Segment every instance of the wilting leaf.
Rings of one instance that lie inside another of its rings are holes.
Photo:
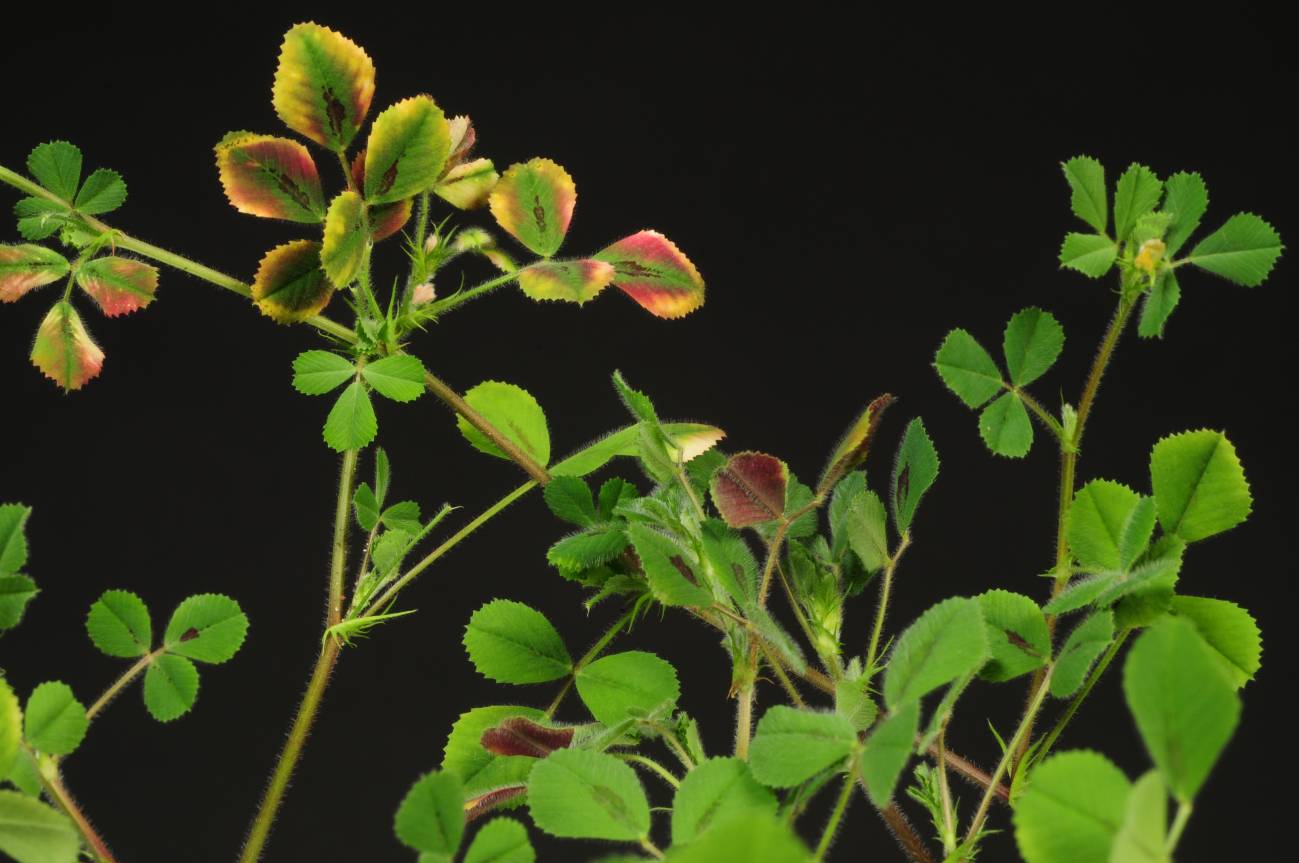
[[[786,464],[773,456],[760,453],[750,452],[734,455],[714,475],[711,486],[712,497],[718,511],[730,527],[740,528],[780,519],[784,513],[789,474]]]
[[[63,301],[54,305],[41,323],[30,356],[32,363],[48,377],[66,390],[77,390],[100,373],[104,359],[104,353],[91,338],[71,304]]]
[[[892,395],[887,393],[877,397],[869,403],[837,444],[818,483],[818,490],[825,494],[845,474],[863,464],[868,456],[871,443],[885,411],[895,399]]]
[[[334,151],[344,151],[362,124],[374,92],[374,65],[364,51],[352,41],[331,29],[312,23],[296,24],[285,36],[273,85],[273,105],[278,116],[289,128]]]
[[[614,266],[597,260],[587,259],[572,261],[541,261],[528,266],[519,271],[519,285],[525,295],[535,300],[563,300],[581,305],[594,297],[610,284],[614,276]]]
[[[480,158],[458,165],[450,169],[433,188],[433,192],[452,205],[463,210],[476,209],[486,204],[489,196],[500,177],[490,159]]]
[[[545,721],[542,710],[519,706],[491,706],[475,708],[461,715],[454,724],[446,742],[441,769],[454,774],[463,782],[468,796],[475,796],[503,786],[523,783],[536,759],[518,755],[503,756],[494,754],[483,747],[481,740],[487,731],[512,717],[523,717],[536,721]]]
[[[1170,436],[1158,441],[1152,452],[1150,462],[1151,477],[1160,523],[1165,532],[1174,534],[1188,542],[1194,542],[1227,530],[1241,523],[1248,517],[1252,504],[1249,487],[1233,445],[1220,431],[1198,430]]]
[[[259,309],[278,323],[292,323],[308,320],[324,309],[332,297],[334,289],[321,266],[320,244],[309,240],[297,240],[275,247],[263,257],[252,286],[252,296]]]
[[[30,173],[41,185],[64,201],[71,204],[79,186],[82,167],[82,153],[76,146],[66,141],[53,141],[37,145],[30,153],[27,160],[27,166]]]
[[[215,150],[220,179],[227,197],[236,210],[251,215],[308,223],[320,222],[325,213],[323,190],[315,163],[305,146],[294,140],[248,132],[230,132],[218,143]]]
[[[106,316],[114,317],[140,309],[152,302],[158,284],[159,272],[155,267],[137,260],[113,256],[106,256],[87,261],[79,266],[76,273],[77,283],[100,307]]]
[[[491,191],[488,202],[493,216],[499,225],[533,252],[544,257],[553,256],[561,246],[571,221],[576,201],[576,190],[573,180],[563,168],[549,159],[535,158],[525,163],[510,165]]]
[[[556,749],[568,748],[572,743],[577,729],[573,727],[550,727],[523,716],[511,716],[483,732],[480,741],[484,749],[494,754],[502,756],[525,756],[543,758]]]
[[[365,228],[365,206],[359,195],[351,191],[343,191],[331,203],[325,220],[323,243],[320,252],[321,267],[335,288],[345,288],[355,277],[363,262],[367,243]]]
[[[413,199],[406,199],[389,204],[378,205],[370,207],[368,217],[372,239],[376,242],[380,241],[400,231],[411,217],[413,210]]]
[[[69,262],[57,252],[38,245],[22,244],[18,245],[0,245],[0,302],[14,302],[31,290],[58,281],[69,273]]]
[[[421,95],[400,101],[382,112],[375,119],[366,147],[363,191],[368,202],[376,204],[389,203],[411,197],[432,187],[442,172],[450,147],[449,131],[445,116],[430,96]]]
[[[704,281],[693,263],[672,241],[656,231],[643,230],[606,247],[594,256],[598,260],[611,264],[614,268],[613,284],[649,312],[660,318],[679,318],[701,307],[705,297]]]

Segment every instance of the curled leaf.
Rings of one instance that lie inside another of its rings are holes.
[[[57,252],[37,245],[22,244],[18,245],[0,245],[0,302],[14,302],[33,289],[52,283],[67,275],[69,268],[69,262]]]
[[[496,184],[489,198],[489,205],[493,216],[500,226],[533,252],[544,257],[550,257],[559,250],[571,221],[576,201],[575,185],[570,175],[557,163],[545,158],[534,158],[525,163],[511,165]]]
[[[281,245],[271,250],[263,257],[252,286],[252,296],[259,309],[278,323],[291,323],[304,321],[319,313],[329,302],[334,290],[321,266],[320,244],[312,241],[298,240]]]
[[[40,325],[30,356],[32,363],[48,377],[66,390],[78,389],[101,372],[105,354],[92,339],[74,308],[64,300],[53,306]]]
[[[367,201],[378,204],[393,202],[410,197],[431,187],[441,174],[450,148],[448,124],[441,110],[429,95],[420,95],[396,103],[376,117],[367,143],[365,161],[364,193]]]
[[[237,211],[251,215],[308,223],[319,222],[325,215],[324,197],[316,165],[305,146],[290,139],[244,132],[231,132],[224,137],[215,149],[220,179],[227,198]]]
[[[523,268],[519,273],[519,285],[525,295],[535,300],[560,300],[582,304],[593,298],[609,284],[614,276],[614,268],[608,263],[591,259],[574,261],[541,261]]]
[[[99,306],[106,316],[114,317],[136,311],[153,301],[160,275],[155,267],[137,260],[114,256],[106,256],[88,261],[79,267],[76,275],[77,283]]]
[[[274,109],[282,121],[291,129],[332,150],[341,151],[345,149],[360,127],[368,111],[374,90],[375,68],[368,55],[355,43],[331,29],[312,23],[300,23],[291,28],[284,37],[272,92]]]
[[[487,203],[488,197],[500,177],[490,159],[480,158],[452,167],[433,189],[434,193],[457,208],[466,210],[479,208]]]
[[[861,465],[867,458],[871,441],[885,411],[895,399],[891,394],[885,393],[868,404],[837,445],[818,484],[818,489],[822,494],[827,493],[845,474]]]
[[[658,317],[672,319],[681,317],[701,307],[704,302],[704,281],[690,259],[669,239],[655,231],[643,230],[612,244],[595,255],[595,259],[612,264],[616,273],[612,283],[648,311]]]
[[[365,205],[357,192],[343,191],[331,202],[325,223],[323,244],[320,253],[321,266],[331,283],[338,288],[346,287],[355,277],[363,261],[366,247],[365,224]]]

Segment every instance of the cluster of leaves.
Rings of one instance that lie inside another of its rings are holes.
[[[117,172],[104,168],[96,169],[82,182],[82,153],[76,146],[62,140],[37,145],[26,160],[29,173],[48,194],[23,198],[15,206],[19,233],[31,243],[0,245],[0,302],[14,302],[36,288],[65,280],[66,288],[39,325],[30,357],[36,367],[65,390],[78,389],[101,372],[105,354],[89,334],[69,298],[75,284],[110,318],[133,312],[153,302],[158,282],[158,270],[149,264],[115,253],[113,233],[93,219],[123,205],[127,188]],[[55,234],[78,254],[71,261],[57,250],[34,244]]]

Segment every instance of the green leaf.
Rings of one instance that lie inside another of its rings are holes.
[[[1172,220],[1165,234],[1166,256],[1171,257],[1178,252],[1198,226],[1208,204],[1208,192],[1204,182],[1198,173],[1179,172],[1169,177],[1165,184],[1165,199],[1162,209],[1172,215]]]
[[[767,814],[775,814],[777,801],[772,792],[754,780],[747,764],[738,758],[728,757],[709,759],[698,764],[687,773],[675,793],[672,809],[671,833],[673,845],[690,842],[716,822],[721,822],[737,813],[749,810],[759,810]]]
[[[4,677],[0,675],[0,779],[9,776],[19,752],[19,747],[22,740],[22,712],[18,698]]]
[[[513,819],[505,818],[496,818],[484,825],[475,836],[464,856],[463,863],[534,863],[536,856],[523,825]]]
[[[308,395],[320,395],[328,393],[354,377],[356,369],[350,360],[331,352],[322,350],[308,350],[298,355],[293,362],[293,386],[298,392]]]
[[[511,384],[488,380],[465,392],[465,400],[508,439],[544,466],[550,461],[550,438],[545,414],[539,404],[526,390]],[[485,453],[501,458],[509,458],[506,454],[462,417],[457,417],[457,425],[461,433],[472,446]]]
[[[1115,238],[1121,242],[1127,239],[1129,234],[1139,218],[1152,210],[1159,203],[1163,190],[1162,183],[1150,169],[1142,165],[1133,163],[1118,180],[1115,191],[1114,210]]]
[[[1022,401],[1013,393],[1006,393],[984,408],[979,417],[980,434],[989,450],[996,454],[1013,458],[1020,458],[1027,454],[1031,447],[1033,439],[1033,429],[1030,417]]]
[[[365,150],[364,189],[366,200],[372,204],[390,203],[411,197],[431,188],[440,176],[450,150],[450,130],[444,114],[429,95],[421,95],[400,101],[382,112],[374,120]]]
[[[0,504],[0,573],[14,574],[26,564],[28,553],[25,532],[25,524],[31,512],[31,507],[15,503]]]
[[[1075,627],[1060,650],[1050,684],[1050,692],[1054,697],[1063,698],[1071,696],[1081,685],[1092,665],[1100,654],[1105,651],[1114,637],[1113,613],[1106,611],[1099,611],[1085,619]]]
[[[1245,520],[1251,509],[1250,490],[1233,446],[1221,432],[1201,430],[1181,433],[1160,440],[1153,449],[1150,462],[1151,477],[1160,523],[1166,533],[1174,534],[1188,542],[1200,540],[1232,528]]]
[[[489,729],[512,717],[523,717],[534,720],[545,720],[544,711],[522,706],[491,706],[475,708],[461,715],[454,724],[447,740],[440,769],[456,776],[464,785],[466,795],[472,797],[497,788],[524,782],[537,759],[525,756],[498,756],[486,750],[481,743],[482,736]]]
[[[1168,863],[1171,859],[1166,849],[1167,813],[1167,792],[1158,772],[1153,770],[1147,773],[1133,785],[1126,802],[1124,818],[1113,844],[1107,863]]]
[[[1113,265],[1118,253],[1118,247],[1116,243],[1105,236],[1072,232],[1065,235],[1059,254],[1059,260],[1062,266],[1075,270],[1091,278],[1098,278],[1108,272]]]
[[[72,223],[72,218],[66,205],[43,198],[28,197],[19,200],[14,207],[14,212],[18,219],[18,232],[23,238],[33,242],[45,239]]]
[[[347,287],[356,277],[363,263],[369,238],[365,228],[365,204],[356,192],[347,189],[335,197],[326,214],[320,258],[321,266],[329,280],[337,288]]]
[[[698,567],[692,567],[686,553],[673,539],[654,529],[642,524],[632,524],[625,531],[639,557],[647,579],[656,599],[664,605],[704,607],[711,605],[713,598],[702,579]]]
[[[492,161],[486,158],[477,158],[467,162],[463,162],[448,169],[433,188],[433,192],[451,205],[463,210],[476,209],[486,204],[488,196],[500,177]]]
[[[380,447],[375,450],[374,456],[375,466],[375,478],[374,493],[376,500],[376,508],[381,507],[386,500],[391,480],[391,467],[389,459],[385,450]]]
[[[41,246],[28,244],[12,245],[0,245],[0,302],[14,302],[33,289],[56,282],[65,277],[69,271],[69,262],[59,253]]]
[[[1000,372],[988,352],[964,329],[957,329],[950,332],[940,347],[935,358],[935,366],[947,387],[970,408],[978,408],[999,392],[1003,386]]]
[[[560,476],[552,479],[543,490],[543,496],[547,505],[555,516],[570,523],[585,527],[594,524],[597,520],[595,505],[589,486],[580,478],[568,476]]]
[[[367,483],[361,482],[357,486],[353,496],[353,505],[358,525],[366,532],[373,530],[378,523],[380,512],[379,507],[380,505],[375,493]]]
[[[765,785],[778,788],[793,787],[844,760],[857,742],[856,729],[848,719],[833,713],[823,713],[777,705],[768,709],[758,724],[751,744],[749,763],[754,776]]]
[[[1122,484],[1106,480],[1093,480],[1077,491],[1068,512],[1066,533],[1071,553],[1086,568],[1103,571],[1124,569],[1135,558],[1134,554],[1125,565],[1125,555],[1140,537],[1139,528],[1146,522],[1149,511],[1143,507],[1138,511],[1142,497]],[[1137,554],[1144,550],[1150,534],[1148,530]],[[1129,537],[1123,550],[1119,545],[1125,542],[1125,536]]]
[[[403,530],[388,530],[377,537],[372,547],[372,558],[376,570],[384,577],[392,574],[401,563],[410,546],[411,536]]]
[[[0,791],[0,851],[18,863],[76,863],[80,855],[80,836],[69,818],[37,799],[7,789]]]
[[[899,636],[890,655],[883,691],[886,703],[892,709],[917,700],[937,688],[981,668],[991,655],[979,601],[969,598],[953,597],[936,604],[926,611]]]
[[[87,215],[100,215],[113,211],[123,204],[127,196],[127,187],[119,173],[110,169],[100,168],[89,174],[76,197],[74,207],[77,211]]]
[[[488,200],[490,210],[499,225],[534,253],[547,258],[553,256],[562,244],[571,220],[576,201],[575,185],[570,175],[558,164],[546,158],[534,158],[525,163],[511,165],[494,186]]]
[[[1028,786],[1019,799],[1013,815],[1017,845],[1026,863],[1110,863],[1111,845],[1125,818],[1125,804],[1132,786],[1126,776],[1101,754],[1080,750],[1061,753],[1045,760],[1032,772]]]
[[[921,419],[916,417],[908,425],[895,460],[892,476],[892,490],[891,501],[895,525],[899,534],[907,534],[920,501],[936,479],[939,469],[938,455]]]
[[[1173,794],[1181,801],[1190,801],[1198,792],[1237,725],[1242,707],[1230,679],[1191,621],[1169,617],[1144,631],[1130,650],[1124,665],[1123,685],[1128,704],[1147,749]]]
[[[865,682],[859,678],[853,679],[845,676],[835,684],[835,712],[849,719],[858,730],[865,730],[871,727],[878,716],[878,706],[864,690]]]
[[[1022,387],[1036,380],[1054,364],[1062,349],[1064,342],[1064,331],[1060,324],[1051,314],[1035,307],[1030,307],[1015,314],[1008,323],[1003,337],[1003,350],[1007,369],[1012,383]]]
[[[605,435],[552,466],[550,471],[552,475],[586,476],[602,467],[615,457],[637,455],[639,451],[640,426],[632,425]],[[694,423],[662,423],[661,427],[675,448],[682,452],[682,461],[687,463],[709,450],[725,436],[725,432],[713,426]]]
[[[394,401],[407,402],[413,401],[423,394],[425,387],[425,370],[421,360],[409,354],[398,354],[385,357],[364,366],[361,370],[362,377],[380,394]]]
[[[152,630],[150,616],[147,606],[136,594],[122,590],[108,590],[91,607],[86,622],[87,631],[91,640],[100,651],[110,656],[125,658],[139,657],[148,653],[152,647]]]
[[[24,736],[29,744],[44,753],[54,755],[68,755],[78,747],[85,735],[88,725],[85,707],[76,699],[69,685],[58,681],[49,681],[41,684],[35,688],[27,700],[24,711]]]
[[[584,570],[604,564],[618,556],[630,544],[627,535],[621,528],[614,526],[598,526],[593,529],[570,535],[556,542],[547,552],[547,561],[561,570],[570,572]]]
[[[689,844],[673,848],[668,857],[670,863],[770,863],[810,863],[812,858],[785,819],[759,810],[748,809],[727,815]],[[601,863],[634,863],[627,860],[605,860]]]
[[[377,419],[369,396],[363,384],[354,380],[343,392],[335,403],[326,420],[322,436],[327,444],[338,452],[362,448],[371,442],[377,433]]]
[[[557,837],[636,841],[647,835],[650,827],[650,810],[644,791],[632,768],[612,755],[575,749],[559,749],[537,763],[528,779],[528,804],[534,823],[542,830]]]
[[[419,779],[406,794],[395,815],[394,831],[401,842],[412,849],[434,855],[439,859],[450,861],[459,848],[465,826],[464,793],[461,783],[455,775],[445,772],[430,772]]]
[[[1155,285],[1145,294],[1138,326],[1138,333],[1142,338],[1162,337],[1168,319],[1176,307],[1180,299],[1180,286],[1172,269],[1162,271]]]
[[[285,34],[271,96],[275,112],[287,126],[328,149],[338,152],[344,151],[363,123],[374,92],[374,65],[364,51],[352,41],[331,29],[312,23],[296,24]]]
[[[842,528],[848,544],[868,572],[878,571],[884,567],[890,558],[887,533],[887,518],[884,504],[874,492],[864,489],[864,482],[862,488],[847,501],[843,517]]]
[[[608,520],[613,517],[614,510],[620,504],[638,497],[639,493],[635,485],[619,477],[611,477],[601,485],[598,495],[598,512],[597,519],[602,520]],[[547,487],[554,484],[554,479]]]
[[[403,531],[413,536],[418,535],[423,528],[423,523],[421,519],[421,511],[418,503],[413,501],[400,501],[385,509],[379,519],[385,527],[395,531]]]
[[[1051,649],[1050,637],[1042,609],[1029,597],[1003,590],[990,590],[977,597],[987,629],[987,638],[991,656],[979,673],[980,678],[996,682],[1002,682],[1013,679],[1043,666],[1050,659]]]
[[[567,676],[572,669],[572,660],[558,632],[543,614],[522,603],[503,599],[496,599],[479,608],[472,616],[465,630],[464,643],[470,659],[481,674],[497,682],[520,684],[545,682]]]
[[[1108,225],[1108,199],[1103,166],[1096,159],[1085,156],[1077,156],[1061,164],[1071,191],[1071,208],[1073,213],[1100,233],[1104,233]]]
[[[595,719],[610,727],[634,715],[648,715],[669,710],[676,702],[680,694],[677,672],[671,664],[654,654],[641,651],[628,651],[603,657],[577,670],[575,677],[578,694]]]
[[[21,574],[0,575],[0,632],[13,628],[20,623],[27,605],[39,591],[31,578]]]
[[[49,191],[70,204],[76,194],[80,179],[82,167],[82,152],[74,145],[65,141],[54,141],[38,145],[30,153],[27,160],[27,168],[32,177]]]
[[[169,722],[188,712],[193,706],[197,697],[199,685],[199,677],[197,669],[189,659],[171,654],[163,654],[153,660],[145,673],[143,693],[146,707],[151,715],[159,722]]]
[[[1233,216],[1219,229],[1199,242],[1182,262],[1189,263],[1240,285],[1251,287],[1258,286],[1266,279],[1283,248],[1280,237],[1273,227],[1261,218],[1251,213],[1240,213]]]
[[[203,662],[217,664],[227,661],[238,652],[247,634],[249,623],[236,601],[227,596],[216,594],[198,594],[187,598],[177,607],[168,624],[163,638],[168,652]]]
[[[1247,611],[1234,603],[1225,600],[1192,596],[1174,596],[1171,601],[1171,612],[1192,623],[1204,641],[1222,661],[1227,673],[1238,689],[1251,680],[1260,668],[1262,649],[1258,625]]]
[[[157,288],[159,276],[158,270],[150,265],[137,260],[110,255],[84,262],[77,267],[76,278],[78,284],[97,304],[106,317],[115,317],[135,311],[152,303]]]
[[[872,802],[879,808],[887,806],[892,797],[898,781],[912,754],[919,723],[920,706],[918,701],[912,701],[894,712],[879,723],[864,743],[859,762],[860,772]]]

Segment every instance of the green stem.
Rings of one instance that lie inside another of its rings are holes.
[[[23,752],[31,760],[46,793],[72,821],[97,863],[115,863],[115,859],[103,838],[96,831],[70,794],[63,783],[56,765],[52,761],[44,768],[34,753],[24,745]]]
[[[855,783],[854,771],[850,769],[846,775],[834,808],[819,840],[813,859],[814,863],[819,863],[823,861],[845,812]]]
[[[88,721],[92,721],[118,694],[146,669],[160,655],[165,652],[165,648],[159,648],[141,658],[116,679],[86,711],[86,717]]]
[[[736,730],[734,746],[734,754],[737,759],[747,760],[749,752],[749,745],[752,733],[752,720],[754,696],[754,686],[752,682],[743,687],[737,697],[736,720]]]
[[[1016,387],[1006,387],[1012,392],[1035,414],[1044,425],[1055,437],[1058,443],[1064,446],[1064,430],[1059,421],[1034,398],[1026,392]]]
[[[1081,689],[1075,695],[1064,713],[1044,739],[1035,757],[1036,762],[1045,758],[1065,728],[1077,712],[1083,701],[1091,691],[1117,654],[1130,633],[1131,629],[1123,629],[1117,636],[1101,659],[1092,670]]]
[[[923,840],[901,810],[897,807],[896,803],[891,803],[887,806],[878,810],[881,817],[903,852],[912,863],[934,863]]]
[[[621,616],[574,665],[573,671],[567,678],[559,691],[546,710],[545,714],[547,718],[552,717],[562,703],[574,682],[576,673],[596,658],[603,651],[622,628],[626,624],[633,618],[637,609],[633,607]]]
[[[344,453],[335,510],[327,609],[327,628],[338,624],[342,618],[342,604],[346,563],[346,542],[351,513],[352,488],[360,450],[352,449]]]
[[[876,662],[879,657],[879,647],[891,591],[893,576],[900,559],[910,544],[909,532],[903,535],[895,552],[885,567],[881,583],[880,595],[864,668],[868,680],[873,676]]]
[[[517,279],[519,271],[512,271],[493,278],[473,287],[458,292],[444,299],[434,301],[429,307],[430,313],[435,317],[448,313],[463,304],[484,295]]]
[[[768,664],[793,703],[800,708],[806,707],[805,701],[784,671],[780,661],[773,656],[773,651],[764,643],[760,643],[760,648]]]
[[[639,843],[644,850],[654,858],[660,860],[664,859],[665,855],[647,836],[640,838]]]
[[[481,415],[448,385],[430,372],[425,371],[425,384],[429,390],[488,438],[511,459],[533,478],[537,484],[544,485],[552,478],[546,469]]]
[[[937,737],[937,751],[936,768],[938,777],[943,819],[943,831],[942,840],[945,854],[949,855],[956,851],[956,829],[952,801],[947,774],[947,761],[945,743],[946,723]]]
[[[675,789],[680,787],[680,780],[659,763],[645,756],[634,753],[621,753],[616,756],[624,761],[637,764],[650,770],[656,774]]]
[[[1166,851],[1170,858],[1179,843],[1193,810],[1192,802],[1188,801],[1180,801],[1178,808],[1166,842]]]

